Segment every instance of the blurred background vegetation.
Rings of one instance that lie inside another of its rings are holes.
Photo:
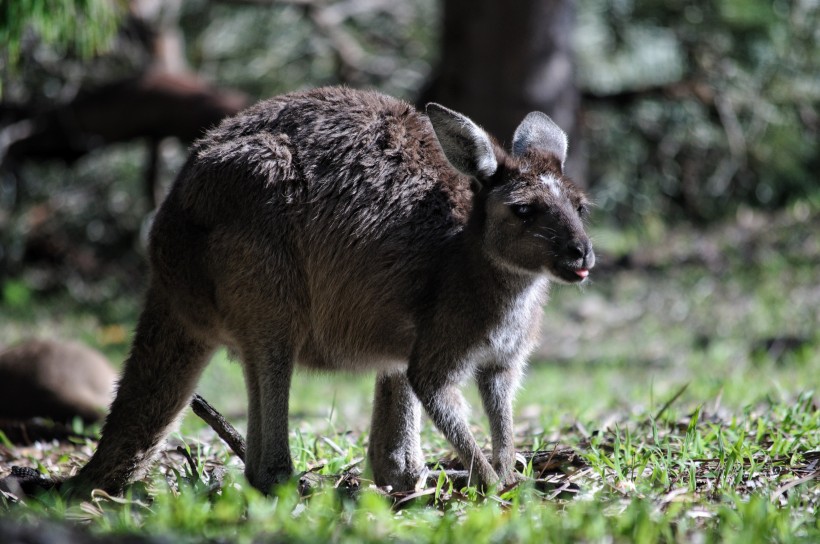
[[[520,0],[508,6],[489,0],[69,0],[62,2],[3,2],[0,8],[0,94],[0,276],[5,307],[25,306],[26,292],[66,292],[76,301],[112,300],[124,288],[136,294],[145,275],[140,234],[146,218],[184,160],[186,146],[209,126],[257,99],[295,89],[340,83],[377,88],[419,104],[434,99],[469,115],[503,140],[526,112],[537,108],[550,114],[571,134],[571,175],[588,188],[600,208],[594,223],[637,230],[683,222],[700,225],[729,220],[745,209],[777,209],[797,204],[800,217],[816,217],[820,202],[817,173],[820,169],[820,4],[815,0],[665,0]]]
[[[544,110],[570,134],[569,174],[587,188],[598,207],[589,225],[600,261],[585,291],[555,288],[545,312],[542,341],[531,357],[533,364],[517,403],[516,446],[537,449],[560,440],[591,459],[589,437],[628,436],[620,456],[626,468],[631,427],[637,451],[654,456],[659,443],[639,434],[649,421],[681,443],[682,456],[672,447],[637,487],[621,476],[601,489],[593,479],[581,482],[595,499],[556,505],[562,520],[600,535],[607,517],[627,536],[630,515],[645,521],[664,511],[675,519],[665,539],[717,541],[691,532],[711,509],[722,536],[778,540],[760,528],[773,520],[754,505],[775,505],[779,530],[788,533],[795,522],[815,526],[817,492],[794,493],[783,473],[759,488],[760,461],[773,455],[816,460],[817,396],[820,385],[820,185],[820,1],[811,0],[0,0],[0,347],[32,336],[73,338],[101,349],[117,366],[124,360],[148,272],[143,257],[147,220],[185,159],[187,145],[221,118],[269,95],[327,84],[373,87],[420,105],[433,99],[470,116],[503,141],[528,111]],[[296,440],[291,441],[300,470],[320,460],[320,435],[363,453],[373,380],[359,375],[315,377],[304,372],[295,376],[290,410]],[[699,430],[718,436],[721,460],[725,436],[739,435],[730,460],[691,502],[665,485],[660,498],[655,474],[684,478],[704,450],[689,425],[700,418]],[[221,350],[201,380],[199,391],[240,426],[246,406],[241,369]],[[146,525],[167,523],[166,511],[186,519],[173,522],[201,534],[204,514],[230,531],[237,518],[245,531],[259,531],[259,519],[197,508],[156,508]],[[730,481],[740,495],[759,493],[746,510],[748,532],[738,531],[721,490]],[[450,447],[427,425],[423,440],[430,459],[442,458]],[[743,437],[760,452],[748,455],[748,486],[733,464]],[[289,523],[315,530],[314,518],[296,517],[286,506],[284,518],[264,515],[268,528]],[[181,427],[186,440],[204,424],[190,416]],[[129,522],[119,515],[98,521],[124,531]],[[329,474],[352,462],[349,455],[328,463]],[[337,511],[318,507],[331,525],[337,526]],[[515,521],[476,510],[474,519]],[[788,489],[789,509],[772,502]],[[532,534],[572,534],[555,526]],[[247,504],[226,494],[234,509]]]

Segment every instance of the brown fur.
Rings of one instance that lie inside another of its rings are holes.
[[[89,422],[101,419],[113,398],[116,373],[102,354],[79,343],[53,340],[30,340],[0,352],[0,418],[22,420],[37,417],[44,417],[60,422],[69,422],[77,416]]]
[[[585,196],[561,174],[567,139],[543,114],[530,114],[516,134],[517,155],[508,154],[467,118],[433,104],[426,117],[404,102],[373,92],[326,88],[269,99],[226,121],[193,146],[191,156],[158,213],[150,237],[151,283],[132,349],[97,452],[74,483],[83,487],[97,486],[116,492],[143,474],[157,445],[187,402],[211,353],[219,345],[228,345],[242,360],[250,402],[246,477],[263,492],[292,475],[287,422],[288,394],[294,363],[321,370],[377,369],[378,377],[369,455],[377,484],[412,489],[425,472],[418,436],[422,407],[471,469],[475,483],[490,484],[512,477],[512,397],[537,332],[550,278],[571,282],[583,279],[575,270],[591,268],[595,261],[579,215]],[[491,425],[494,458],[488,462],[469,429],[458,385],[471,376],[476,378]]]

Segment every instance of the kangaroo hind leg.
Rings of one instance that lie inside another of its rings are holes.
[[[117,394],[104,424],[98,448],[90,461],[67,485],[69,489],[84,490],[99,488],[115,494],[121,493],[127,484],[144,476],[156,451],[174,423],[189,402],[202,371],[215,348],[214,344],[190,333],[188,328],[177,316],[165,297],[150,289],[139,320],[133,344],[118,385]]]

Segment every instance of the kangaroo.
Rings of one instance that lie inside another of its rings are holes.
[[[249,400],[245,474],[250,484],[264,492],[293,476],[294,469],[288,445],[288,398],[294,364],[324,371],[376,369],[377,378],[368,455],[376,485],[412,490],[426,475],[419,435],[422,408],[452,445],[476,484],[490,487],[514,479],[512,399],[537,334],[550,281],[573,284],[585,281],[596,259],[583,225],[588,206],[586,196],[562,174],[568,138],[546,115],[533,111],[516,129],[509,153],[470,119],[435,103],[427,104],[426,116],[405,102],[374,92],[332,87],[274,97],[228,119],[193,145],[190,156],[157,214],[150,235],[151,277],[132,347],[95,454],[72,483],[83,488],[99,487],[115,494],[146,473],[155,450],[190,399],[203,369],[215,348],[224,344],[241,359]],[[493,457],[488,460],[470,430],[459,385],[474,377],[490,424]]]

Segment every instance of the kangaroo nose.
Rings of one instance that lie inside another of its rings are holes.
[[[571,241],[566,245],[565,251],[567,258],[574,260],[583,259],[590,253],[591,247],[588,241]]]

